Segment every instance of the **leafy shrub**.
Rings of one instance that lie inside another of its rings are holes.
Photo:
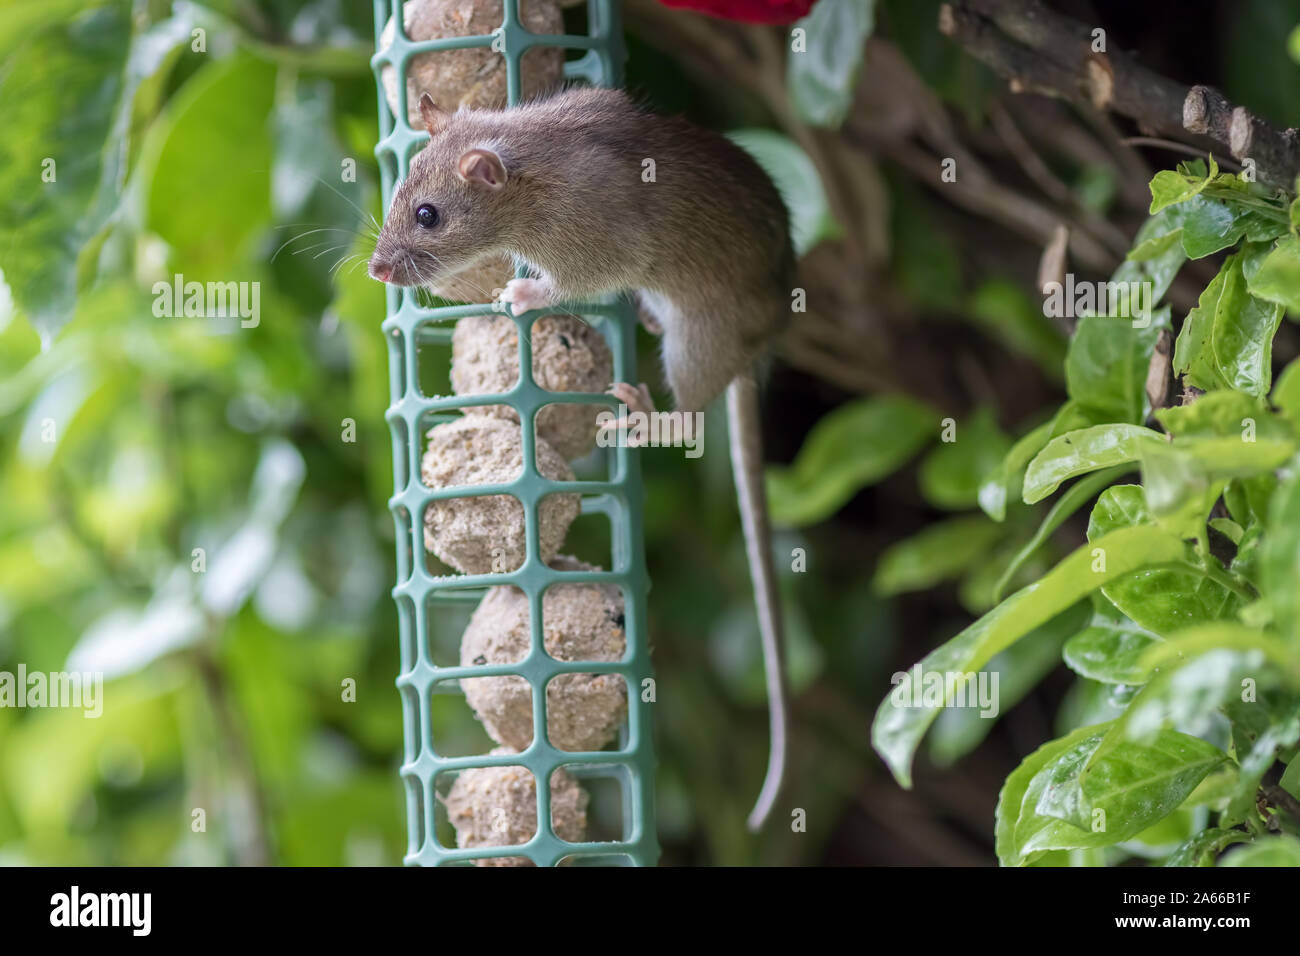
[[[962,424],[944,420],[948,434],[919,466],[920,491],[933,506],[961,512],[892,547],[879,564],[874,586],[883,594],[917,590],[960,577],[962,601],[982,617],[920,661],[876,711],[872,742],[900,784],[909,788],[914,757],[931,727],[930,756],[946,763],[974,749],[993,723],[965,704],[979,670],[998,674],[999,713],[1006,711],[1062,659],[1078,676],[1058,722],[1063,735],[1036,750],[1005,780],[996,811],[996,851],[1003,865],[1093,864],[1140,856],[1176,865],[1210,865],[1232,843],[1257,843],[1250,853],[1300,866],[1300,840],[1273,831],[1300,829],[1300,819],[1277,810],[1300,797],[1300,680],[1300,363],[1292,362],[1273,383],[1272,343],[1285,312],[1300,319],[1300,201],[1218,170],[1213,161],[1161,172],[1151,181],[1151,214],[1111,283],[1148,283],[1151,309],[1142,317],[1096,312],[1079,318],[1063,364],[1068,398],[1051,418],[1012,444],[985,412]],[[849,405],[819,425],[792,467],[775,471],[770,482],[776,518],[797,525],[830,514],[856,488],[893,470],[933,437],[939,414],[896,398],[875,398]],[[1182,405],[1153,408],[1147,385],[1170,375],[1152,355],[1171,326],[1171,307],[1159,305],[1185,261],[1227,252],[1226,258],[1174,339],[1170,364],[1183,385]],[[1047,559],[1054,534],[1090,503],[1085,539],[1054,565]],[[837,458],[825,446],[851,442],[854,450]],[[817,458],[835,458],[834,469],[818,469]]]

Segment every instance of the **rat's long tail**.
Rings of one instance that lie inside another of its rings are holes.
[[[761,635],[769,703],[770,739],[769,761],[762,789],[748,820],[749,829],[756,831],[762,827],[778,798],[783,782],[787,750],[786,686],[783,659],[783,631],[779,596],[771,547],[763,473],[757,385],[752,375],[745,374],[733,380],[727,391],[731,457]]]

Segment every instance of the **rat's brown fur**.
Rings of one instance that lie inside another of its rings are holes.
[[[508,253],[540,278],[540,302],[581,302],[609,292],[635,291],[654,331],[661,332],[664,369],[679,411],[698,412],[727,388],[733,465],[759,619],[768,682],[772,743],[767,775],[749,825],[757,830],[773,808],[783,780],[787,737],[780,609],[766,515],[754,363],[789,318],[795,266],[787,210],[775,186],[749,154],[721,135],[679,119],[650,114],[617,89],[571,89],[548,99],[500,111],[441,112],[425,94],[420,105],[431,138],[395,195],[371,264],[371,275],[402,285],[429,284],[488,255]],[[440,220],[435,228],[419,227],[414,212],[425,202],[438,208]]]
[[[663,357],[668,380],[680,411],[699,411],[751,365],[788,317],[794,264],[786,207],[770,179],[745,150],[715,132],[643,110],[620,90],[581,88],[508,110],[466,110],[438,116],[428,146],[412,160],[409,176],[397,190],[374,257],[395,267],[391,281],[419,285],[494,253],[506,253],[529,266],[552,291],[551,302],[575,302],[613,291],[638,290],[643,308],[664,328]],[[507,179],[500,190],[464,180],[457,172],[461,156],[475,148],[488,150],[499,158]],[[414,213],[423,202],[437,206],[441,223],[431,231],[416,226]],[[642,181],[647,159],[654,162],[654,182]]]

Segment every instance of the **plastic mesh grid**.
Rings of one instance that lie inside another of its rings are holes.
[[[401,772],[407,795],[408,865],[440,865],[496,856],[525,856],[539,866],[615,857],[636,865],[653,865],[658,857],[653,801],[653,752],[650,705],[641,698],[642,681],[652,676],[646,637],[645,611],[648,586],[642,535],[642,485],[638,460],[628,448],[610,448],[606,481],[551,482],[536,470],[535,427],[521,428],[524,468],[517,480],[499,485],[430,489],[419,478],[424,433],[454,410],[483,405],[511,404],[522,422],[532,423],[539,408],[556,401],[610,404],[608,395],[546,391],[533,382],[529,333],[534,322],[557,308],[512,317],[518,329],[520,381],[510,391],[488,395],[425,397],[420,390],[419,346],[449,343],[456,319],[496,313],[491,305],[422,308],[412,291],[387,287],[387,317],[382,326],[389,348],[391,404],[386,416],[392,436],[395,492],[389,503],[395,522],[398,583],[393,591],[398,610],[402,673],[397,680],[403,706],[405,751]],[[491,34],[415,42],[404,36],[399,0],[374,0],[377,55],[372,60],[378,90],[380,138],[375,151],[381,168],[384,208],[428,134],[408,126],[405,75],[412,57],[425,52],[492,46],[506,58],[509,104],[520,102],[520,57],[535,45],[587,51],[565,65],[566,77],[606,86],[620,83],[624,54],[618,0],[587,0],[588,34],[543,36],[529,33],[520,22],[516,0],[505,0],[503,24]],[[439,844],[436,832],[436,788],[441,776],[472,767],[525,766],[537,782],[537,832],[528,843],[502,848],[453,849]],[[436,499],[505,493],[518,498],[524,509],[528,553],[520,569],[502,574],[433,576],[424,557],[423,514]],[[456,688],[459,678],[520,674],[532,687],[534,739],[519,755],[440,757],[434,746],[432,695]],[[500,583],[514,585],[527,594],[532,645],[526,659],[510,665],[438,667],[432,660],[429,617],[447,603],[476,598]],[[542,597],[549,585],[589,581],[615,584],[623,591],[627,655],[619,662],[556,661],[542,647]],[[554,677],[569,672],[622,674],[628,687],[628,720],[616,750],[582,753],[556,750],[540,729],[547,727],[545,686]],[[582,493],[582,514],[603,513],[610,523],[612,570],[599,572],[556,572],[538,555],[538,502],[558,491]],[[578,778],[615,775],[621,782],[623,835],[615,842],[567,843],[552,829],[549,779],[560,766]],[[613,353],[615,381],[635,381],[635,316],[628,302],[563,305],[563,309],[585,317],[604,335]],[[400,115],[392,116],[379,77],[385,64],[396,70]],[[390,16],[396,20],[395,40],[385,49],[379,37]]]

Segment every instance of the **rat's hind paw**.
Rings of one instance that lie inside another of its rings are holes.
[[[535,310],[545,308],[551,304],[548,285],[541,280],[534,278],[515,278],[510,280],[500,294],[499,300],[511,304],[513,314],[518,315]]]
[[[655,413],[656,406],[645,382],[638,387],[622,382],[613,384],[606,392],[617,398],[627,407],[630,412],[641,412],[648,415]]]
[[[628,416],[638,413],[648,416],[653,415],[656,411],[654,403],[647,386],[643,383],[638,388],[626,383],[614,383],[606,392],[619,400],[626,407],[627,415],[616,419],[601,422],[598,427],[603,431],[626,431],[624,442],[627,447],[638,447],[646,443],[644,422],[631,422]]]

